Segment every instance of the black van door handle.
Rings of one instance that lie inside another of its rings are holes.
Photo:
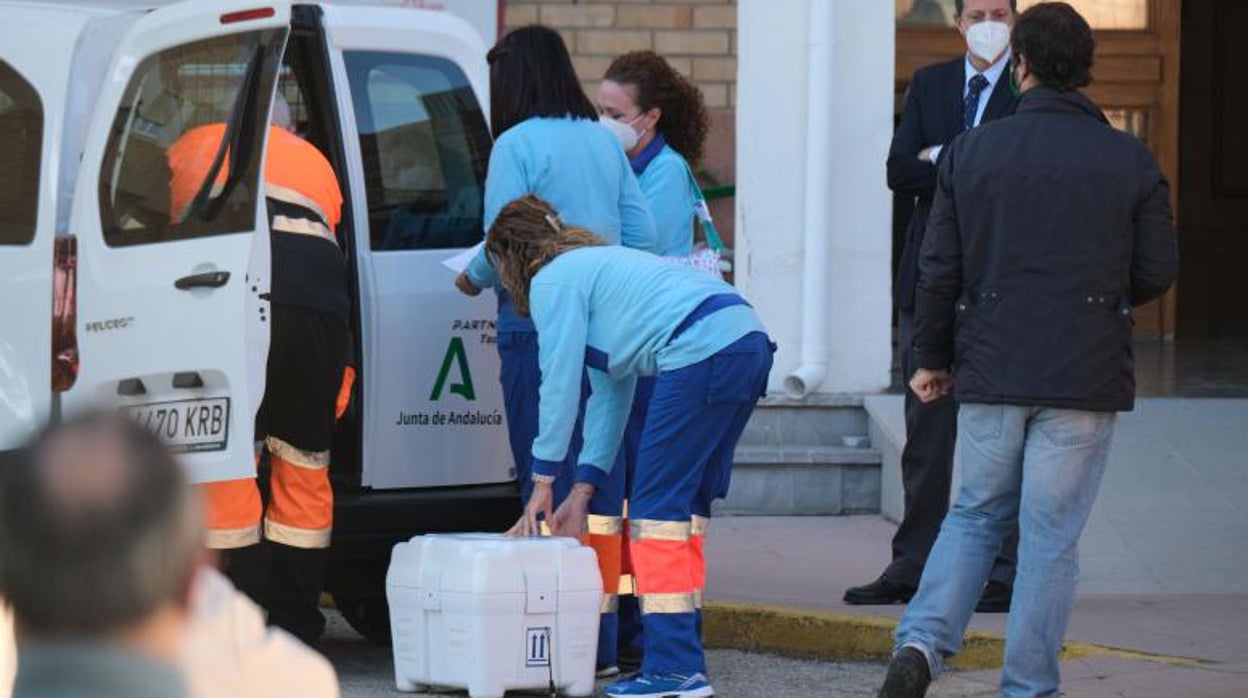
[[[219,288],[225,285],[228,281],[230,277],[230,272],[226,271],[214,271],[185,276],[175,281],[175,288],[182,290],[187,290],[195,288]]]

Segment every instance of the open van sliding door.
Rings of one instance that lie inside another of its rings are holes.
[[[59,112],[65,101],[70,72],[71,52],[5,50],[0,61],[0,196],[0,334],[0,453],[18,448],[49,418],[51,406],[53,251],[57,215],[56,202],[59,131]],[[27,46],[32,35],[53,46],[72,45],[85,20],[68,13],[31,9],[14,9],[20,15],[0,24],[0,47]]]
[[[85,144],[69,231],[77,238],[78,288],[77,334],[81,363],[76,386],[61,399],[66,412],[102,405],[119,408],[160,435],[184,458],[197,482],[254,475],[253,446],[254,414],[262,393],[267,334],[268,243],[261,172],[270,105],[290,18],[289,3],[260,0],[212,0],[163,6],[140,17],[121,38],[102,88]],[[196,159],[187,154],[192,143],[208,155]],[[207,161],[197,169],[185,163]]]
[[[469,299],[454,290],[454,274],[441,262],[481,240],[484,177],[491,142],[481,101],[487,90],[486,48],[471,27],[445,13],[398,8],[342,7],[326,3],[321,6],[344,136],[355,222],[363,380],[363,466],[361,484],[374,490],[479,485],[509,482],[513,477],[504,416],[494,329],[496,310],[493,293]]]

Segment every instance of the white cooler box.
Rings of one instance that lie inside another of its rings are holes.
[[[397,689],[410,692],[429,686],[465,688],[473,698],[502,697],[507,690],[547,689],[551,682],[568,696],[590,696],[595,689],[595,663],[602,585],[594,551],[571,538],[511,538],[487,533],[420,536],[394,547],[387,579]]]

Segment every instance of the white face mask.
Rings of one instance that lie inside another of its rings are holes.
[[[972,25],[966,32],[966,40],[970,52],[981,59],[990,63],[996,61],[1003,53],[1009,44],[1011,30],[1009,24],[993,21],[985,21]]]
[[[623,148],[626,153],[635,148],[640,139],[640,134],[637,133],[630,124],[602,115],[599,119],[599,123],[616,136],[620,141]]]

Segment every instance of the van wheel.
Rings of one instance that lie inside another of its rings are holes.
[[[392,642],[391,629],[388,606],[385,598],[343,596],[334,592],[334,600],[343,617],[352,628],[374,644],[389,647]]]
[[[332,564],[327,577],[327,587],[343,617],[352,628],[374,644],[385,646],[391,646],[391,635],[389,611],[385,593],[385,580],[388,563],[388,556],[374,560],[353,560],[345,564],[336,561]]]

